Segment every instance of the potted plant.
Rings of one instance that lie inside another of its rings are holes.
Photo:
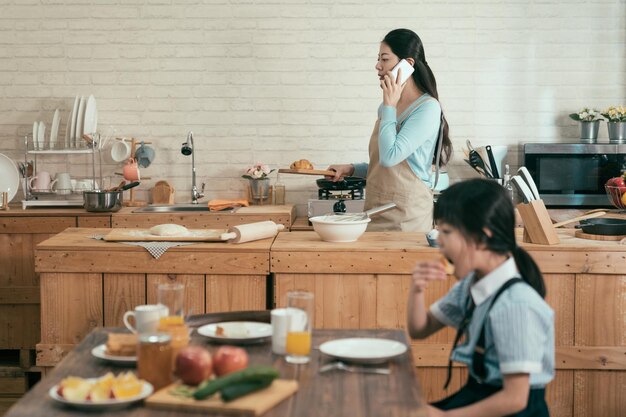
[[[626,106],[616,106],[618,107],[611,106],[601,114],[606,118],[607,122],[610,143],[626,143]]]
[[[268,166],[259,162],[247,168],[242,177],[249,180],[250,193],[250,197],[255,200],[265,200],[269,198],[269,189],[270,181],[269,174],[275,170],[273,169],[270,170]]]
[[[580,122],[580,137],[581,141],[591,143],[596,142],[598,134],[600,121],[602,120],[602,116],[599,110],[587,108],[583,108],[577,113],[573,113],[569,115],[570,118]]]

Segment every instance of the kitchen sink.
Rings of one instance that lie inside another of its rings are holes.
[[[152,205],[144,207],[139,208],[133,211],[135,213],[165,213],[188,212],[209,212],[208,204],[187,204],[165,205]]]

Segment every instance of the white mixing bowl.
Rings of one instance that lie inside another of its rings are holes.
[[[354,242],[366,231],[367,224],[372,220],[368,218],[361,220],[342,220],[340,215],[324,215],[310,218],[309,220],[313,225],[313,227],[322,240],[330,242]]]

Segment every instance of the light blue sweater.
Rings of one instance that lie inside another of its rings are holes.
[[[441,109],[437,100],[426,100],[430,95],[424,94],[413,103],[419,103],[416,107],[412,104],[401,114],[396,119],[396,107],[380,105],[378,112],[378,116],[380,120],[379,135],[379,146],[380,164],[385,167],[393,167],[406,159],[410,167],[417,176],[425,182],[427,186],[432,187],[431,178],[431,168],[434,150],[438,137],[440,125]],[[355,163],[354,176],[366,178],[368,163]],[[407,111],[411,114],[401,123],[399,131],[396,127],[399,119],[403,118]]]

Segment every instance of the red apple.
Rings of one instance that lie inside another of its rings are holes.
[[[242,348],[231,346],[221,346],[217,351],[213,357],[214,363],[214,368],[216,375],[221,376],[246,368],[248,365],[248,356],[246,351]]]
[[[210,353],[204,348],[200,346],[187,346],[179,351],[176,357],[175,370],[175,375],[179,377],[185,385],[197,385],[207,379],[212,375],[213,369],[212,359]]]

